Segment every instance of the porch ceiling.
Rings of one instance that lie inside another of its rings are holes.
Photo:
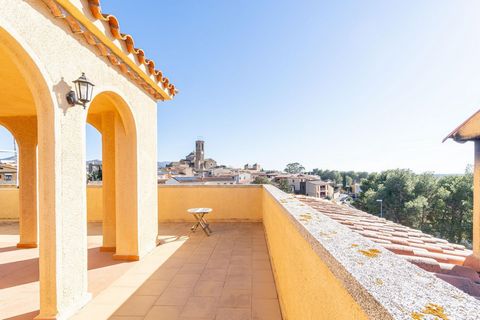
[[[11,60],[7,53],[0,49],[0,64],[3,68],[0,68],[0,79],[2,79],[0,85],[0,95],[1,99],[0,106],[0,117],[25,116],[31,116],[36,114],[36,111],[32,95],[24,79],[19,70]]]

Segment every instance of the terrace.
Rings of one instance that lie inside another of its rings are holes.
[[[163,319],[390,319],[477,319],[480,304],[475,298],[393,253],[348,227],[348,220],[368,220],[368,215],[360,218],[343,207],[324,202],[301,201],[270,186],[159,186],[159,245],[141,261],[123,262],[111,260],[111,253],[98,251],[102,241],[98,218],[102,209],[97,204],[103,188],[88,188],[89,216],[89,291],[94,297],[73,319],[158,319],[160,314]],[[6,283],[7,308],[0,309],[2,316],[8,308],[7,319],[32,319],[38,306],[34,266],[24,262],[35,258],[36,249],[21,250],[22,257],[8,263],[8,270],[15,270],[16,278]],[[199,230],[195,233],[190,232],[191,218],[186,213],[186,209],[195,206],[212,207],[213,211],[209,220],[214,232],[209,238]],[[2,258],[15,255],[20,251],[7,249],[16,242],[13,228],[4,224],[1,230]],[[0,265],[0,273],[4,277],[7,264]]]

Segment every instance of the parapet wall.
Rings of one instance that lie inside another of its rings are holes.
[[[262,193],[263,189],[261,185],[175,185],[173,186],[163,185],[158,187],[158,200],[159,222],[168,222],[194,221],[194,218],[185,211],[189,208],[198,207],[206,207],[214,209],[207,219],[210,221],[217,221],[232,222],[236,221],[257,222],[262,221]]]
[[[283,315],[285,319],[420,319],[466,320],[479,318],[480,302],[476,299],[394,254],[289,195],[272,186],[265,186],[263,223],[265,227],[268,246]]]
[[[159,222],[194,221],[185,211],[192,207],[212,207],[213,211],[209,221],[227,221],[263,222],[283,318],[295,320],[348,319],[460,319],[464,320],[477,319],[480,308],[479,301],[356,233],[302,202],[272,186],[242,185],[223,186],[181,185],[179,186],[158,186]],[[0,219],[18,217],[18,189],[0,189]],[[88,186],[87,191],[89,221],[101,221],[102,201],[102,186]]]

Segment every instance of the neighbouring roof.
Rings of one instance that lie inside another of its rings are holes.
[[[110,33],[114,38],[125,43],[120,49],[126,57],[131,53],[136,59],[134,69],[137,63],[145,66],[146,73],[143,69],[132,70],[131,65],[131,60],[127,61],[113,52],[106,43],[97,37],[80,22],[72,14],[58,2],[64,3],[66,1],[52,0],[41,0],[48,6],[54,17],[64,19],[70,27],[73,33],[82,34],[89,45],[93,46],[97,49],[101,56],[105,56],[113,66],[117,66],[121,72],[133,81],[138,84],[156,99],[163,100],[175,97],[177,90],[168,78],[164,77],[163,73],[155,68],[155,61],[145,58],[145,52],[141,49],[135,47],[133,36],[121,32],[118,19],[113,15],[102,13],[100,0],[87,0],[88,4],[88,8],[94,18],[108,24]],[[147,77],[147,79],[143,76],[139,73],[144,73]],[[165,92],[158,91],[159,88]]]
[[[317,180],[313,180],[315,181],[307,181],[307,183],[317,185],[330,185],[330,183],[325,181]]]
[[[463,265],[467,256],[473,253],[462,245],[453,244],[425,233],[419,230],[413,229],[350,207],[340,205],[318,198],[302,196],[295,196],[300,200],[319,212],[348,227],[353,231],[384,247],[392,252],[423,269],[434,274],[439,278],[447,282],[468,294],[480,300],[480,275],[472,269]]]
[[[0,164],[0,173],[15,173],[17,172],[17,168],[14,166],[13,166],[6,164]]]
[[[444,142],[450,138],[458,142],[462,142],[479,139],[480,137],[480,110],[476,112],[456,128],[444,138],[442,142]]]

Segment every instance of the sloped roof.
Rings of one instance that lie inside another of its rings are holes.
[[[94,46],[99,51],[100,55],[107,57],[111,64],[118,67],[121,72],[140,85],[149,93],[157,99],[163,100],[174,97],[177,92],[177,90],[170,80],[164,76],[162,72],[156,69],[154,61],[146,58],[145,53],[142,49],[135,47],[133,36],[121,32],[118,19],[113,15],[102,13],[100,0],[86,0],[88,4],[88,8],[94,18],[108,24],[110,33],[114,38],[125,43],[121,48],[116,47],[112,49],[109,45],[97,37],[76,18],[74,14],[64,7],[69,2],[65,0],[41,0],[47,5],[54,17],[64,19],[70,27],[73,33],[82,34],[88,44]],[[145,66],[146,72],[141,69],[137,69],[131,62],[133,60],[127,61],[113,52],[119,49],[126,55],[132,54],[138,63]],[[163,96],[156,86],[168,93],[168,96]],[[140,73],[144,73],[147,78],[141,76]]]
[[[463,142],[480,138],[480,109],[471,116],[458,126],[444,138],[442,142],[444,142],[450,138],[458,142]],[[479,123],[478,129],[472,127],[475,123]]]
[[[319,212],[348,227],[353,231],[381,245],[392,252],[425,270],[433,273],[439,278],[451,284],[470,295],[480,299],[480,275],[472,269],[463,265],[466,258],[472,254],[471,250],[466,249],[463,245],[453,244],[425,233],[419,230],[413,229],[350,207],[336,204],[329,201],[312,197],[295,196],[300,200]]]

